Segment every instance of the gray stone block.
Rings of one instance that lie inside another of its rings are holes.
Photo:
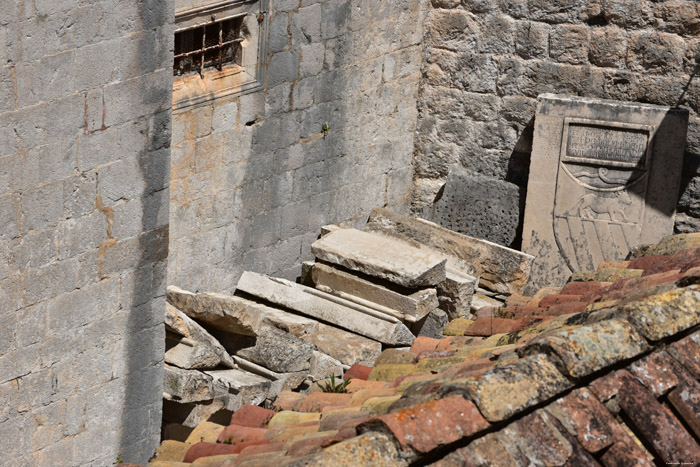
[[[268,75],[268,85],[272,87],[282,83],[296,80],[298,78],[299,56],[299,49],[289,50],[290,51],[279,52],[273,55],[270,60]]]
[[[421,217],[435,222],[448,229],[474,237],[484,239],[509,247],[515,239],[519,216],[520,193],[518,187],[510,183],[488,177],[470,175],[451,170],[442,192],[433,204],[423,209]]]
[[[268,44],[269,52],[274,53],[281,52],[287,46],[289,39],[289,15],[285,14],[278,14],[275,15],[270,24],[270,36]]]

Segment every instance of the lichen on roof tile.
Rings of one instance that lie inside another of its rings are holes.
[[[657,341],[676,334],[700,323],[700,286],[693,285],[685,288],[672,290],[625,305],[624,310],[628,315],[628,319],[638,330],[644,336],[651,341]]]
[[[571,382],[559,372],[553,363],[542,354],[535,354],[494,368],[478,376],[455,380],[444,384],[440,391],[441,395],[446,396],[454,394],[462,395],[474,401],[486,419],[492,422],[503,421],[527,408],[547,400],[572,386]]]
[[[620,320],[615,319],[598,322],[594,324],[570,328],[532,341],[521,350],[521,355],[529,355],[535,353],[544,353],[553,357],[553,361],[560,364],[560,368],[569,376],[573,378],[581,378],[603,369],[620,361],[632,358],[649,349],[647,343],[635,330],[629,323]]]

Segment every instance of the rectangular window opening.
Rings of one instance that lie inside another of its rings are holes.
[[[241,64],[242,49],[241,51],[243,16],[219,21],[214,21],[176,32],[175,37],[175,52],[173,68],[173,76],[179,76],[189,73],[198,72],[202,77],[205,69],[216,67],[220,72],[225,64]]]

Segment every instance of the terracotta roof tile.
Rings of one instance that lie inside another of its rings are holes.
[[[533,340],[521,351],[521,355],[529,355],[535,353],[544,353],[555,356],[557,360],[568,375],[574,378],[581,378],[603,369],[620,361],[632,358],[646,351],[649,347],[646,342],[635,330],[631,325],[624,321],[618,320],[608,320],[589,325],[572,328],[560,331],[542,338]]]
[[[216,442],[231,444],[235,445],[247,441],[257,440],[265,438],[268,430],[267,428],[255,428],[233,424],[226,427],[219,435]]]
[[[452,443],[464,437],[472,435],[489,427],[489,423],[483,418],[474,404],[458,396],[454,396],[435,401],[417,405],[411,408],[390,413],[371,420],[360,426],[359,430],[370,428],[379,422],[389,429],[404,449],[412,449],[420,453],[426,453],[441,445]]]
[[[320,413],[323,407],[332,406],[347,406],[350,402],[352,394],[316,392],[315,393],[309,394],[301,403],[298,408],[298,411],[303,412],[318,412]]]
[[[700,331],[697,331],[692,334],[670,345],[667,350],[675,359],[682,363],[687,370],[692,374],[695,379],[700,379]]]
[[[417,355],[424,351],[429,350],[436,350],[439,343],[440,343],[440,339],[436,339],[428,337],[422,336],[418,336],[414,341],[410,349],[410,352]]]
[[[563,304],[563,303],[580,302],[582,297],[581,295],[571,294],[553,294],[545,297],[541,299],[539,303],[539,307],[544,308],[554,305]]]
[[[340,409],[328,412],[322,415],[319,430],[325,431],[328,430],[338,430],[347,422],[365,419],[369,417],[369,413],[360,409],[357,407],[349,407],[351,408]]]
[[[628,314],[628,318],[641,334],[651,341],[657,341],[685,330],[700,323],[700,286],[693,285],[686,288],[673,290],[637,301],[624,306],[624,311]]]
[[[377,358],[374,365],[384,364],[405,363],[411,363],[415,360],[416,354],[411,352],[395,349],[390,348],[383,351]]]
[[[245,426],[256,428],[264,428],[276,413],[276,412],[262,407],[246,404],[234,412],[231,419],[230,424]]]
[[[283,426],[270,429],[266,436],[266,438],[270,440],[271,443],[285,443],[291,439],[305,434],[318,432],[320,422],[309,422],[305,423],[295,425]]]
[[[660,351],[651,354],[630,364],[627,368],[633,376],[634,376],[657,397],[659,397],[676,387],[679,383],[679,378],[677,375],[682,369],[677,367],[681,366],[666,352]]]
[[[628,379],[630,380],[634,379],[633,375],[627,370],[617,370],[596,379],[589,384],[589,388],[597,397],[603,403],[616,396],[622,386]]]
[[[200,442],[191,446],[188,450],[184,458],[183,462],[190,463],[199,458],[204,457],[225,454],[235,454],[235,446],[228,444],[223,444],[207,442]]]
[[[523,461],[528,460],[527,464],[542,465],[564,465],[573,453],[573,446],[554,425],[548,414],[541,409],[525,416],[503,429],[508,441],[505,446],[510,447],[511,452],[520,454]]]
[[[613,434],[610,427],[613,423],[617,423],[613,417],[590,390],[583,388],[572,391],[566,396],[557,400],[547,407],[547,411],[557,418],[568,431],[577,438],[580,444],[589,452],[596,453],[610,446],[613,442]]]
[[[293,457],[299,457],[306,456],[320,450],[322,448],[356,436],[357,434],[354,429],[347,429],[342,431],[322,436],[301,439],[291,442],[286,451],[287,455]]]
[[[293,411],[280,411],[274,415],[268,424],[268,428],[275,428],[283,426],[298,425],[303,423],[316,422],[320,421],[321,415],[317,413],[305,413]]]
[[[630,382],[621,388],[618,394],[619,405],[631,422],[635,431],[640,434],[644,441],[652,446],[663,462],[667,463],[680,462],[700,463],[700,447],[686,431],[670,410],[659,403],[650,392],[637,382]]]
[[[515,326],[517,322],[511,319],[497,318],[477,318],[465,332],[465,335],[470,336],[490,336],[495,334],[512,332],[511,331]]]
[[[368,376],[372,369],[373,368],[365,365],[354,364],[344,373],[343,378],[345,380],[350,379],[348,378],[363,380],[367,380]]]
[[[559,373],[554,365],[544,355],[536,354],[501,366],[497,366],[481,375],[455,380],[444,385],[440,392],[446,396],[452,394],[464,395],[475,402],[486,419],[492,422],[502,421],[527,408],[544,401],[564,390],[571,387],[572,383]]]
[[[600,462],[607,467],[625,467],[629,466],[642,467],[650,467],[654,466],[652,455],[638,442],[629,435],[627,430],[617,422],[609,426],[612,432],[613,439],[613,443],[600,457]]]
[[[369,381],[379,381],[390,382],[401,376],[413,374],[418,372],[415,364],[382,364],[380,365],[376,365],[371,372],[368,378]]]
[[[694,380],[689,379],[684,381],[668,395],[668,400],[679,415],[691,429],[697,438],[700,438],[700,383]]]
[[[370,389],[380,389],[386,387],[388,383],[380,381],[368,381],[357,379],[352,379],[346,387],[346,391],[351,394],[357,392],[361,390]]]

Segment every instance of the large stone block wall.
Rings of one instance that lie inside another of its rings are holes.
[[[0,10],[0,268],[0,442],[3,465],[112,465],[121,453],[123,460],[147,461],[159,440],[164,333],[163,322],[168,236],[168,206],[173,6],[172,1],[16,1],[4,1]]]
[[[300,261],[311,258],[310,245],[323,224],[338,222],[360,222],[376,204],[406,211],[409,205],[418,85],[420,72],[424,3],[420,0],[276,0],[270,2],[266,83],[261,91],[240,96],[216,99],[200,106],[175,112],[173,119],[169,283],[190,290],[232,290],[244,269],[293,279],[300,273]]]
[[[426,31],[422,86],[419,100],[414,205],[418,212],[440,195],[440,189],[452,167],[458,167],[474,178],[473,206],[492,204],[493,192],[520,194],[518,202],[502,202],[504,209],[494,209],[491,218],[480,215],[465,229],[469,233],[519,246],[518,223],[504,224],[501,219],[522,215],[528,176],[536,98],[541,93],[556,93],[686,107],[691,113],[685,158],[684,177],[680,193],[676,223],[677,232],[700,229],[700,92],[700,5],[694,0],[657,1],[641,0],[508,0],[492,1],[470,0],[432,0]],[[478,190],[485,180],[489,182],[491,190]],[[470,192],[468,177],[462,191]]]

